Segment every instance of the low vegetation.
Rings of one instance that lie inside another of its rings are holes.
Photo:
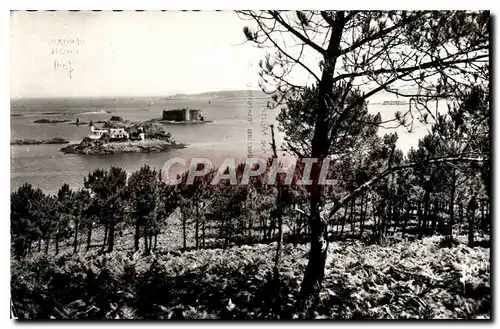
[[[278,306],[271,299],[273,261],[271,257],[276,247],[276,243],[220,249],[213,249],[143,256],[135,252],[116,251],[106,254],[90,253],[53,257],[42,254],[12,263],[12,292],[14,304],[20,318],[97,319],[284,319],[293,317],[293,307],[307,262],[307,245],[283,245],[283,259],[280,271],[282,283]],[[450,248],[442,245],[442,237],[435,236],[412,242],[400,241],[391,246],[369,245],[354,241],[332,243],[329,248],[325,280],[314,318],[357,319],[375,318],[390,319],[489,318],[490,299],[489,248],[477,247],[468,249],[465,237],[457,237],[458,244]]]

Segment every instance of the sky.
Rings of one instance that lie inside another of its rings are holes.
[[[85,11],[77,12],[63,11],[51,12],[47,11],[29,12],[19,11],[11,13],[11,98],[52,97],[161,96],[183,93],[193,94],[210,91],[259,89],[258,62],[265,58],[266,52],[274,53],[274,48],[260,49],[245,41],[243,28],[253,22],[241,19],[234,11],[207,11],[197,12],[167,11],[121,12],[105,11],[99,12]],[[298,43],[289,35],[283,34],[275,40],[294,57],[302,56],[300,60],[319,75],[319,54],[307,47],[302,53],[300,47],[286,47]],[[297,65],[287,77],[295,85],[311,84],[313,80],[309,73]]]
[[[246,43],[242,29],[248,23],[242,20],[233,12],[160,12],[55,12],[11,12],[11,97],[71,97],[94,96],[154,96],[222,90],[258,89],[258,61],[264,57],[264,51]]]

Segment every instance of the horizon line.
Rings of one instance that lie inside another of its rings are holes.
[[[104,95],[94,95],[72,96],[24,96],[20,97],[16,96],[10,96],[10,100],[33,99],[64,99],[87,98],[94,98],[98,99],[113,98],[159,98],[164,97],[187,96],[192,96],[206,94],[211,93],[234,92],[250,91],[255,92],[261,92],[265,94],[261,89],[224,89],[220,90],[212,90],[200,92],[191,93],[187,93],[181,92],[169,94],[159,95],[119,95],[112,96]]]

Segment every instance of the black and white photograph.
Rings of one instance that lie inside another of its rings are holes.
[[[492,14],[487,10],[332,10],[11,10],[9,15],[10,135],[10,288],[10,318],[16,320],[328,320],[491,320],[492,179],[491,82]]]

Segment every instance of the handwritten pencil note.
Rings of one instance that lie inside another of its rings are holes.
[[[80,52],[80,48],[85,44],[85,40],[78,38],[74,38],[70,37],[68,38],[54,38],[50,39],[49,43],[50,49],[50,55],[64,55],[62,56],[78,55]]]
[[[72,76],[73,69],[71,65],[71,61],[66,61],[54,60],[54,70],[59,71],[57,70],[65,72],[69,77],[71,80]]]
[[[70,79],[72,79],[74,69],[72,65],[72,61],[74,62],[75,58],[80,54],[81,48],[85,43],[85,40],[81,39],[77,37],[63,37],[61,38],[53,38],[49,40],[49,54],[55,57],[53,60],[53,70],[57,72],[61,72],[65,74]]]

